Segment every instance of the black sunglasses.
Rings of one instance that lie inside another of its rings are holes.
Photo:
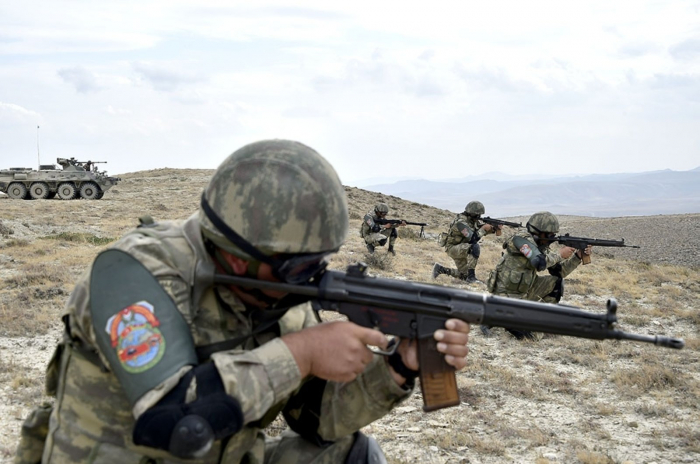
[[[246,253],[259,261],[270,265],[274,276],[281,281],[290,284],[301,284],[309,281],[324,271],[328,264],[328,257],[337,250],[318,253],[298,254],[282,254],[274,257],[264,254],[232,229],[214,212],[203,194],[201,200],[201,207],[207,217],[220,232],[230,241]]]

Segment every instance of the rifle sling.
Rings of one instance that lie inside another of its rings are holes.
[[[207,361],[213,353],[230,350],[239,346],[250,338],[272,328],[279,334],[279,326],[278,324],[279,318],[283,316],[289,308],[274,310],[267,310],[268,315],[272,317],[262,323],[248,334],[202,346],[195,347],[196,354],[200,363]],[[221,297],[218,291],[215,291],[215,296],[219,305],[231,311],[230,307]]]

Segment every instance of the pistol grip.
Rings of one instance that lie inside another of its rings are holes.
[[[446,363],[443,354],[437,351],[437,341],[431,337],[418,340],[418,354],[420,366],[420,383],[424,404],[423,409],[427,412],[460,404],[460,400],[456,383],[456,376],[454,367]]]
[[[496,226],[496,228],[495,235],[497,236],[501,236],[502,234],[502,230]]]

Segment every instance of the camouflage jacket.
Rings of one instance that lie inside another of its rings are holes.
[[[411,393],[396,384],[383,358],[378,356],[355,381],[347,383],[328,382],[313,378],[302,379],[291,353],[276,331],[256,334],[236,349],[215,353],[211,357],[220,375],[227,393],[239,401],[244,417],[244,427],[224,443],[218,441],[204,457],[185,462],[216,463],[262,462],[264,451],[264,437],[261,432],[283,409],[287,418],[295,418],[290,426],[303,436],[330,441],[349,434],[383,416]],[[99,351],[91,319],[88,269],[80,279],[70,297],[64,312],[69,335],[58,348],[47,371],[47,391],[56,397],[44,454],[44,462],[139,462],[145,456],[179,462],[177,458],[166,452],[134,445],[132,439],[135,418],[158,402],[191,367],[186,367],[142,396],[132,408],[116,376],[108,370],[106,357]],[[211,261],[204,249],[197,214],[182,222],[165,222],[133,230],[112,246],[125,251],[144,264],[169,295],[186,321],[197,347],[249,334],[253,326],[243,305],[224,287],[218,287],[219,296],[229,307],[224,309],[217,301],[214,287],[200,288],[195,284],[195,271],[198,261]],[[318,320],[309,303],[291,308],[279,321],[280,336],[317,324]],[[193,400],[196,394],[192,388],[188,392],[188,401]]]
[[[538,272],[547,269],[553,274],[563,278],[569,275],[582,261],[574,254],[566,260],[561,257],[559,253],[550,249],[548,245],[537,246],[533,235],[526,231],[519,231],[503,244],[505,250],[495,269],[497,274],[494,294],[516,294],[525,295],[533,283]]]
[[[489,233],[480,228],[478,220],[475,220],[464,214],[458,214],[450,226],[445,246],[449,249],[454,246],[463,243],[476,243],[485,235]]]
[[[377,233],[384,229],[380,228],[379,230],[373,231],[376,225],[375,221],[380,218],[375,214],[373,210],[365,214],[360,230],[360,236],[363,238],[372,233]]]

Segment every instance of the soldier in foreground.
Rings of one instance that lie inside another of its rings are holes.
[[[375,205],[374,210],[369,212],[364,216],[362,225],[360,230],[360,234],[366,244],[369,253],[374,253],[376,246],[383,246],[388,242],[389,244],[387,252],[395,255],[394,245],[398,237],[396,227],[402,227],[406,226],[405,220],[398,224],[387,223],[379,225],[378,221],[385,219],[390,207],[384,203],[379,203]]]
[[[385,357],[373,354],[366,346],[388,347],[384,334],[346,321],[320,322],[309,301],[283,292],[228,285],[203,286],[201,276],[216,272],[266,281],[299,284],[313,281],[325,268],[329,256],[340,248],[347,234],[348,216],[345,192],[333,168],[317,152],[295,141],[274,140],[254,143],[237,150],[220,165],[203,194],[200,209],[185,221],[152,222],[146,219],[99,256],[78,282],[64,310],[65,335],[47,369],[46,387],[56,404],[35,409],[25,422],[15,462],[73,463],[78,462],[299,463],[386,462],[376,442],[357,430],[383,416],[410,394],[419,368],[415,344],[401,339],[395,354]],[[469,324],[451,318],[434,336],[447,363],[459,370],[466,365]],[[277,438],[266,437],[262,432],[281,412],[290,429]],[[102,295],[116,293],[131,303],[121,308]],[[102,258],[126,255],[137,267]]]
[[[463,213],[458,214],[452,223],[444,241],[440,244],[445,247],[446,254],[452,258],[456,265],[456,269],[444,267],[438,263],[434,264],[432,275],[434,279],[443,273],[470,283],[478,282],[475,272],[480,254],[480,247],[479,242],[482,237],[496,231],[494,227],[488,224],[479,225],[479,219],[485,212],[484,205],[478,201],[472,201],[467,204]]]
[[[557,304],[562,298],[564,291],[564,279],[580,265],[584,254],[590,255],[592,247],[588,246],[585,250],[577,250],[572,247],[564,246],[555,251],[550,250],[551,239],[559,232],[559,222],[554,214],[544,211],[533,214],[527,222],[526,230],[515,234],[504,243],[502,256],[496,267],[490,274],[487,284],[487,290],[495,295]],[[532,339],[532,332],[507,329],[510,333],[519,339],[527,338]],[[489,327],[481,326],[482,333],[489,336]],[[549,275],[541,276],[537,272],[548,270]]]

